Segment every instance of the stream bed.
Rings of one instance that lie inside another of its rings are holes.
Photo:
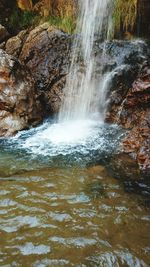
[[[48,121],[35,129],[24,131],[11,138],[0,138],[0,145],[0,266],[26,266],[41,267],[47,266],[106,267],[117,267],[121,266],[138,267],[145,267],[150,265],[149,229],[150,215],[143,196],[125,192],[122,182],[113,178],[107,173],[107,160],[115,150],[120,139],[125,134],[117,127],[104,124],[89,120],[70,123],[55,124]]]

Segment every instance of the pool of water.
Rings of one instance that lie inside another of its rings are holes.
[[[105,168],[109,157],[115,150],[119,141],[123,134],[116,126],[102,125],[92,121],[84,122],[79,121],[73,125],[52,124],[48,122],[37,128],[22,132],[15,137],[7,139],[1,139],[0,144],[0,218],[0,266],[30,266],[37,267],[50,266],[103,267],[129,266],[130,267],[149,266],[150,262],[149,231],[149,224],[150,220],[149,209],[145,204],[143,196],[125,193],[122,183],[110,176]]]

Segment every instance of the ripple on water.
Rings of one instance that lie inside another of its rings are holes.
[[[39,255],[46,254],[50,252],[51,252],[51,248],[48,246],[41,244],[43,245],[33,245],[33,243],[31,242],[27,242],[25,245],[21,246],[18,247],[18,248],[20,251],[22,255],[29,255],[34,254]]]
[[[52,260],[48,259],[42,259],[44,260],[39,260],[34,263],[33,266],[34,267],[38,267],[53,266],[57,266],[55,267],[62,266],[67,266],[65,265],[69,266],[69,261],[64,259],[50,259]]]
[[[32,228],[32,227],[36,227],[40,225],[41,223],[37,217],[35,216],[30,216],[26,215],[28,216],[16,216],[12,218],[9,219],[9,221],[7,216],[6,219],[1,219],[0,221],[1,225],[0,223],[0,229],[4,231],[9,233],[18,231],[22,226],[27,225]]]
[[[120,182],[115,180],[110,177],[104,167],[96,165],[97,160],[109,155],[116,145],[116,140],[119,136],[116,129],[107,127],[102,130],[100,126],[93,126],[91,132],[86,134],[86,140],[81,140],[72,141],[70,146],[66,146],[63,142],[58,144],[57,138],[52,140],[48,135],[53,128],[48,126],[43,125],[41,129],[33,129],[28,132],[21,133],[16,137],[11,139],[5,143],[3,163],[0,167],[5,175],[10,177],[1,179],[1,186],[2,190],[0,194],[0,217],[1,243],[0,254],[2,257],[1,263],[5,266],[48,266],[103,267],[120,267],[124,266],[133,267],[145,267],[149,260],[149,240],[148,236],[149,226],[149,216],[148,211],[142,205],[139,207],[139,197],[130,195],[124,192]],[[75,158],[80,159],[77,164],[73,165]],[[37,135],[41,130],[41,136],[37,140]],[[24,147],[30,141],[30,148]],[[38,148],[38,156],[33,152]],[[50,127],[48,131],[44,131],[46,126]],[[9,158],[4,156],[5,153],[9,153]],[[105,136],[105,144],[102,137],[103,133]],[[44,147],[41,142],[45,142]],[[66,151],[70,155],[65,155]],[[74,131],[74,135],[78,129]]]
[[[97,255],[87,258],[88,262],[89,262],[90,266],[101,267],[99,266],[106,267],[118,267],[122,266],[143,267],[148,267],[148,266],[144,261],[139,259],[131,254],[128,250],[124,251],[119,250],[121,251],[108,252]]]
[[[62,214],[60,213],[51,212],[47,213],[47,216],[53,218],[51,219],[59,222],[67,221],[71,221],[72,219],[72,217],[68,214],[64,213]]]
[[[97,240],[93,239],[86,238],[82,237],[76,238],[67,238],[57,237],[53,237],[49,239],[50,241],[58,243],[62,245],[74,247],[83,247],[95,245],[97,242]]]

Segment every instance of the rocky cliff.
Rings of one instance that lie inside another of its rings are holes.
[[[26,30],[22,31],[16,36],[11,38],[2,45],[6,52],[1,50],[0,56],[1,78],[0,82],[1,94],[0,102],[1,118],[1,136],[14,134],[19,130],[27,128],[38,123],[47,116],[54,115],[58,112],[63,94],[63,88],[69,71],[72,36],[50,26],[46,23],[37,27],[32,30]],[[122,162],[126,161],[126,156],[133,160],[141,171],[148,171],[150,167],[149,148],[149,122],[150,78],[150,55],[149,42],[139,41],[114,41],[101,44],[96,40],[95,53],[95,61],[97,65],[96,75],[104,73],[111,73],[111,82],[108,89],[107,96],[107,105],[106,121],[109,123],[116,123],[128,131],[118,151],[118,155],[124,154],[125,157],[120,156],[116,162],[123,166]],[[103,45],[105,48],[105,61],[102,65]]]
[[[0,82],[1,90],[1,94],[0,98],[1,102],[1,130],[0,135],[11,135],[18,131],[36,124],[41,121],[43,117],[54,115],[59,111],[62,95],[63,94],[62,90],[64,86],[68,72],[70,61],[70,53],[72,37],[53,27],[50,26],[46,23],[41,25],[30,31],[26,30],[22,31],[16,36],[9,39],[3,46],[6,52],[1,49],[0,58],[0,74],[1,78]],[[7,95],[6,92],[6,87],[7,89]]]

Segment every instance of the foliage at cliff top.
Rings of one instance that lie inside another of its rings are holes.
[[[33,23],[33,17],[38,14],[39,18],[39,23],[45,21],[49,21],[50,24],[53,24],[59,28],[70,33],[74,31],[76,25],[77,9],[77,0],[21,0],[16,0],[19,8],[27,13],[24,16],[24,20],[30,24]],[[138,0],[114,0],[114,10],[113,14],[114,30],[115,33],[124,32],[128,32],[126,31],[132,32],[135,26],[137,18]],[[30,14],[29,16],[28,11]]]
[[[17,0],[18,7],[24,12],[25,12],[19,20],[21,23],[23,18],[23,22],[22,24],[27,21],[29,26],[33,23],[35,22],[39,24],[39,23],[43,23],[44,21],[48,21],[48,22],[65,31],[71,33],[74,31],[76,24],[76,20],[77,4],[76,6],[77,1],[75,0],[42,0],[38,1],[26,0]]]
[[[76,6],[77,1],[75,0],[41,0],[37,1],[29,0],[17,0],[18,6],[23,10],[37,11],[41,16],[57,15],[62,16],[71,16],[75,15],[77,4]]]

